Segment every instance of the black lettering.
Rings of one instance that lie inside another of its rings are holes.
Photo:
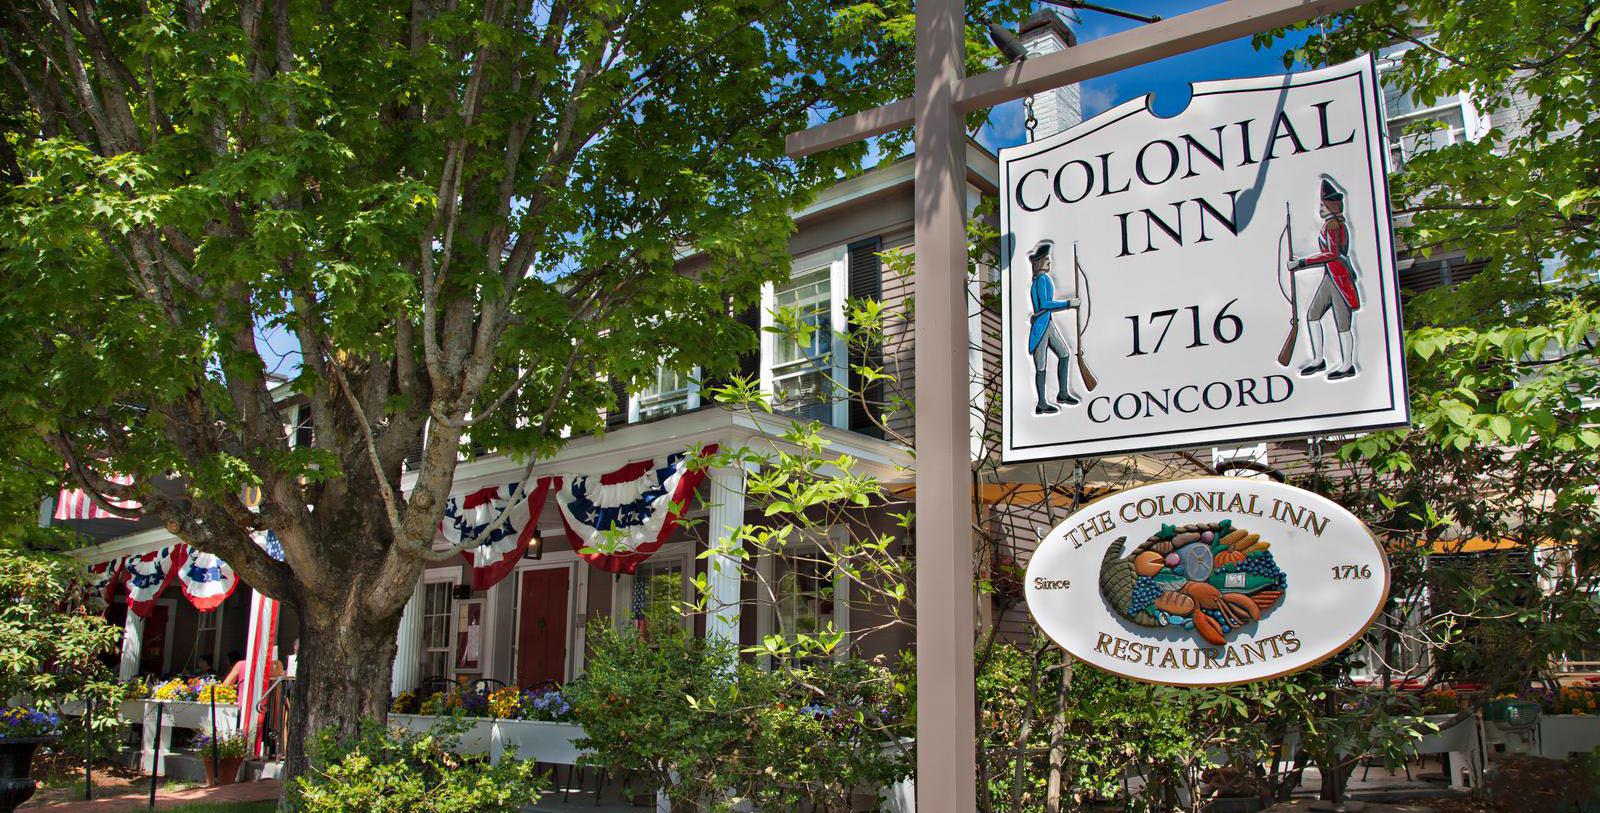
[[[1175,176],[1179,167],[1179,152],[1177,146],[1168,141],[1159,139],[1143,146],[1136,155],[1135,167],[1137,175],[1142,182],[1151,186],[1159,186]],[[1169,164],[1165,175],[1158,180],[1153,179],[1146,171],[1145,158],[1150,148],[1157,145],[1164,146],[1168,152]]]
[[[1202,400],[1207,408],[1214,410],[1224,409],[1232,404],[1232,391],[1225,382],[1211,382],[1202,391]],[[1221,404],[1214,403],[1211,394],[1214,388],[1222,386]]]
[[[1249,125],[1253,124],[1254,119],[1250,119],[1234,123],[1240,129],[1240,138],[1242,150],[1242,157],[1239,166],[1246,166],[1258,163],[1251,155],[1251,146]]]
[[[1211,129],[1216,135],[1216,149],[1214,153],[1188,133],[1181,135],[1185,145],[1185,154],[1187,169],[1184,178],[1194,177],[1199,174],[1194,169],[1194,154],[1197,150],[1218,169],[1225,169],[1223,142],[1223,135],[1227,125],[1221,125]]]
[[[1155,394],[1147,390],[1143,392],[1145,405],[1144,410],[1144,417],[1153,417],[1152,408],[1159,408],[1163,414],[1169,414],[1169,404],[1171,389],[1167,388],[1163,390],[1161,400],[1157,402]]]
[[[1015,195],[1018,205],[1023,211],[1032,212],[1041,210],[1048,205],[1049,195],[1045,196],[1040,204],[1036,206],[1029,206],[1023,198],[1023,187],[1029,178],[1035,174],[1049,174],[1045,168],[1036,168],[1024,174],[1019,180],[1016,186]]]
[[[1097,404],[1109,401],[1106,397],[1102,396],[1091,399],[1085,412],[1091,421],[1097,423],[1104,423],[1110,419],[1109,413],[1103,417],[1096,418],[1094,409]]]
[[[1128,219],[1132,212],[1114,215],[1118,219],[1121,235],[1121,250],[1117,256],[1119,257],[1130,256],[1132,253],[1129,246],[1128,227]]]
[[[1267,400],[1264,402],[1270,404],[1286,401],[1293,393],[1293,380],[1281,374],[1274,374],[1266,377]],[[1283,388],[1283,393],[1281,397],[1274,397],[1274,383],[1282,382]]]
[[[1232,234],[1238,236],[1237,213],[1237,197],[1240,190],[1232,190],[1227,193],[1229,197],[1231,215],[1225,216],[1202,197],[1197,197],[1193,199],[1198,205],[1200,209],[1199,223],[1200,227],[1200,238],[1195,242],[1205,242],[1211,240],[1206,230],[1207,213]]]
[[[1124,393],[1116,397],[1112,404],[1112,409],[1117,418],[1124,420],[1130,420],[1139,416],[1140,403],[1138,395],[1133,393]],[[1132,399],[1131,410],[1126,415],[1122,405],[1125,399]]]
[[[1073,204],[1084,199],[1092,192],[1094,184],[1094,170],[1088,163],[1080,159],[1071,161],[1059,167],[1053,181],[1053,189],[1056,197],[1065,204]],[[1082,166],[1085,177],[1082,194],[1070,198],[1063,192],[1062,179],[1066,172],[1067,168],[1075,165]]]
[[[1197,385],[1187,385],[1179,388],[1174,394],[1173,399],[1173,407],[1182,413],[1191,413],[1196,412],[1199,408],[1198,402],[1192,407],[1185,409],[1180,400],[1185,390],[1195,390],[1198,394],[1199,388]]]
[[[1175,218],[1176,228],[1163,220],[1151,210],[1147,208],[1141,210],[1146,219],[1147,247],[1141,254],[1159,250],[1153,246],[1153,231],[1150,226],[1154,225],[1165,233],[1178,245],[1183,245],[1182,232],[1181,201],[1172,204],[1177,211]]]
[[[1327,108],[1332,104],[1331,100],[1312,105],[1318,112],[1321,143],[1318,149],[1323,149],[1333,146],[1339,146],[1352,143],[1355,139],[1355,130],[1351,130],[1350,134],[1341,141],[1334,142],[1330,141],[1329,122]]]
[[[1109,159],[1112,153],[1107,153],[1096,156],[1101,160],[1102,179],[1102,189],[1101,196],[1126,192],[1131,186],[1131,181],[1125,181],[1121,188],[1114,190],[1110,188],[1111,181],[1110,176]]]
[[[1240,405],[1244,405],[1246,398],[1250,398],[1254,403],[1259,404],[1264,403],[1254,395],[1254,390],[1257,382],[1252,378],[1244,378],[1237,381]]]
[[[1307,151],[1295,130],[1293,125],[1286,112],[1280,112],[1274,123],[1269,140],[1268,146],[1263,160],[1269,160],[1277,157],[1276,151],[1277,141],[1287,137],[1292,143],[1296,156]]]

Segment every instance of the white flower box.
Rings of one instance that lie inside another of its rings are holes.
[[[493,721],[480,718],[466,718],[467,730],[460,735],[460,743],[455,752],[463,754],[490,753],[493,730]],[[388,717],[389,724],[417,733],[429,733],[444,717],[437,715],[403,714],[390,713]]]
[[[1580,715],[1541,715],[1539,720],[1540,752],[1542,756],[1564,759],[1571,753],[1588,753],[1600,746],[1600,716]]]
[[[581,726],[569,723],[545,721],[511,720],[495,720],[493,741],[489,751],[492,760],[497,761],[508,747],[515,747],[516,758],[550,764],[576,765],[581,756],[587,752],[578,747],[577,742],[587,736]]]

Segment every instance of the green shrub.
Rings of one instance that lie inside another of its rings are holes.
[[[309,747],[311,765],[308,774],[295,780],[291,796],[296,809],[321,813],[512,813],[536,802],[543,789],[543,780],[536,775],[534,763],[505,756],[494,766],[485,758],[455,754],[463,727],[459,721],[446,721],[427,734],[416,734],[364,721],[356,737],[341,740],[330,731],[319,732]]]
[[[676,811],[721,811],[747,798],[760,810],[809,809],[822,812],[848,810],[852,791],[870,793],[910,774],[913,754],[895,743],[907,730],[904,687],[887,670],[857,661],[827,662],[796,669],[766,672],[739,660],[731,644],[695,638],[669,617],[648,624],[649,637],[598,622],[590,626],[585,679],[569,687],[573,718],[584,726],[592,763],[635,776],[634,793],[666,788]]]

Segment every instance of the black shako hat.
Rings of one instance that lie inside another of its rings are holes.
[[[1321,180],[1320,199],[1324,201],[1338,202],[1342,202],[1344,198],[1344,194],[1327,179],[1325,178]]]
[[[1053,247],[1053,240],[1046,239],[1038,242],[1030,251],[1027,256],[1030,261],[1036,263],[1041,259],[1049,255]]]

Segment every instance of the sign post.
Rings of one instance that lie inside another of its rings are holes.
[[[1364,0],[1233,0],[972,77],[963,77],[965,10],[961,0],[922,0],[917,5],[914,96],[789,135],[786,147],[796,158],[915,124],[915,297],[923,324],[965,325],[965,291],[968,259],[964,217],[964,114],[1147,62],[1356,7]],[[968,337],[951,330],[918,331],[916,360],[917,558],[918,731],[917,792],[919,810],[964,813],[976,810],[973,557],[966,368]]]

